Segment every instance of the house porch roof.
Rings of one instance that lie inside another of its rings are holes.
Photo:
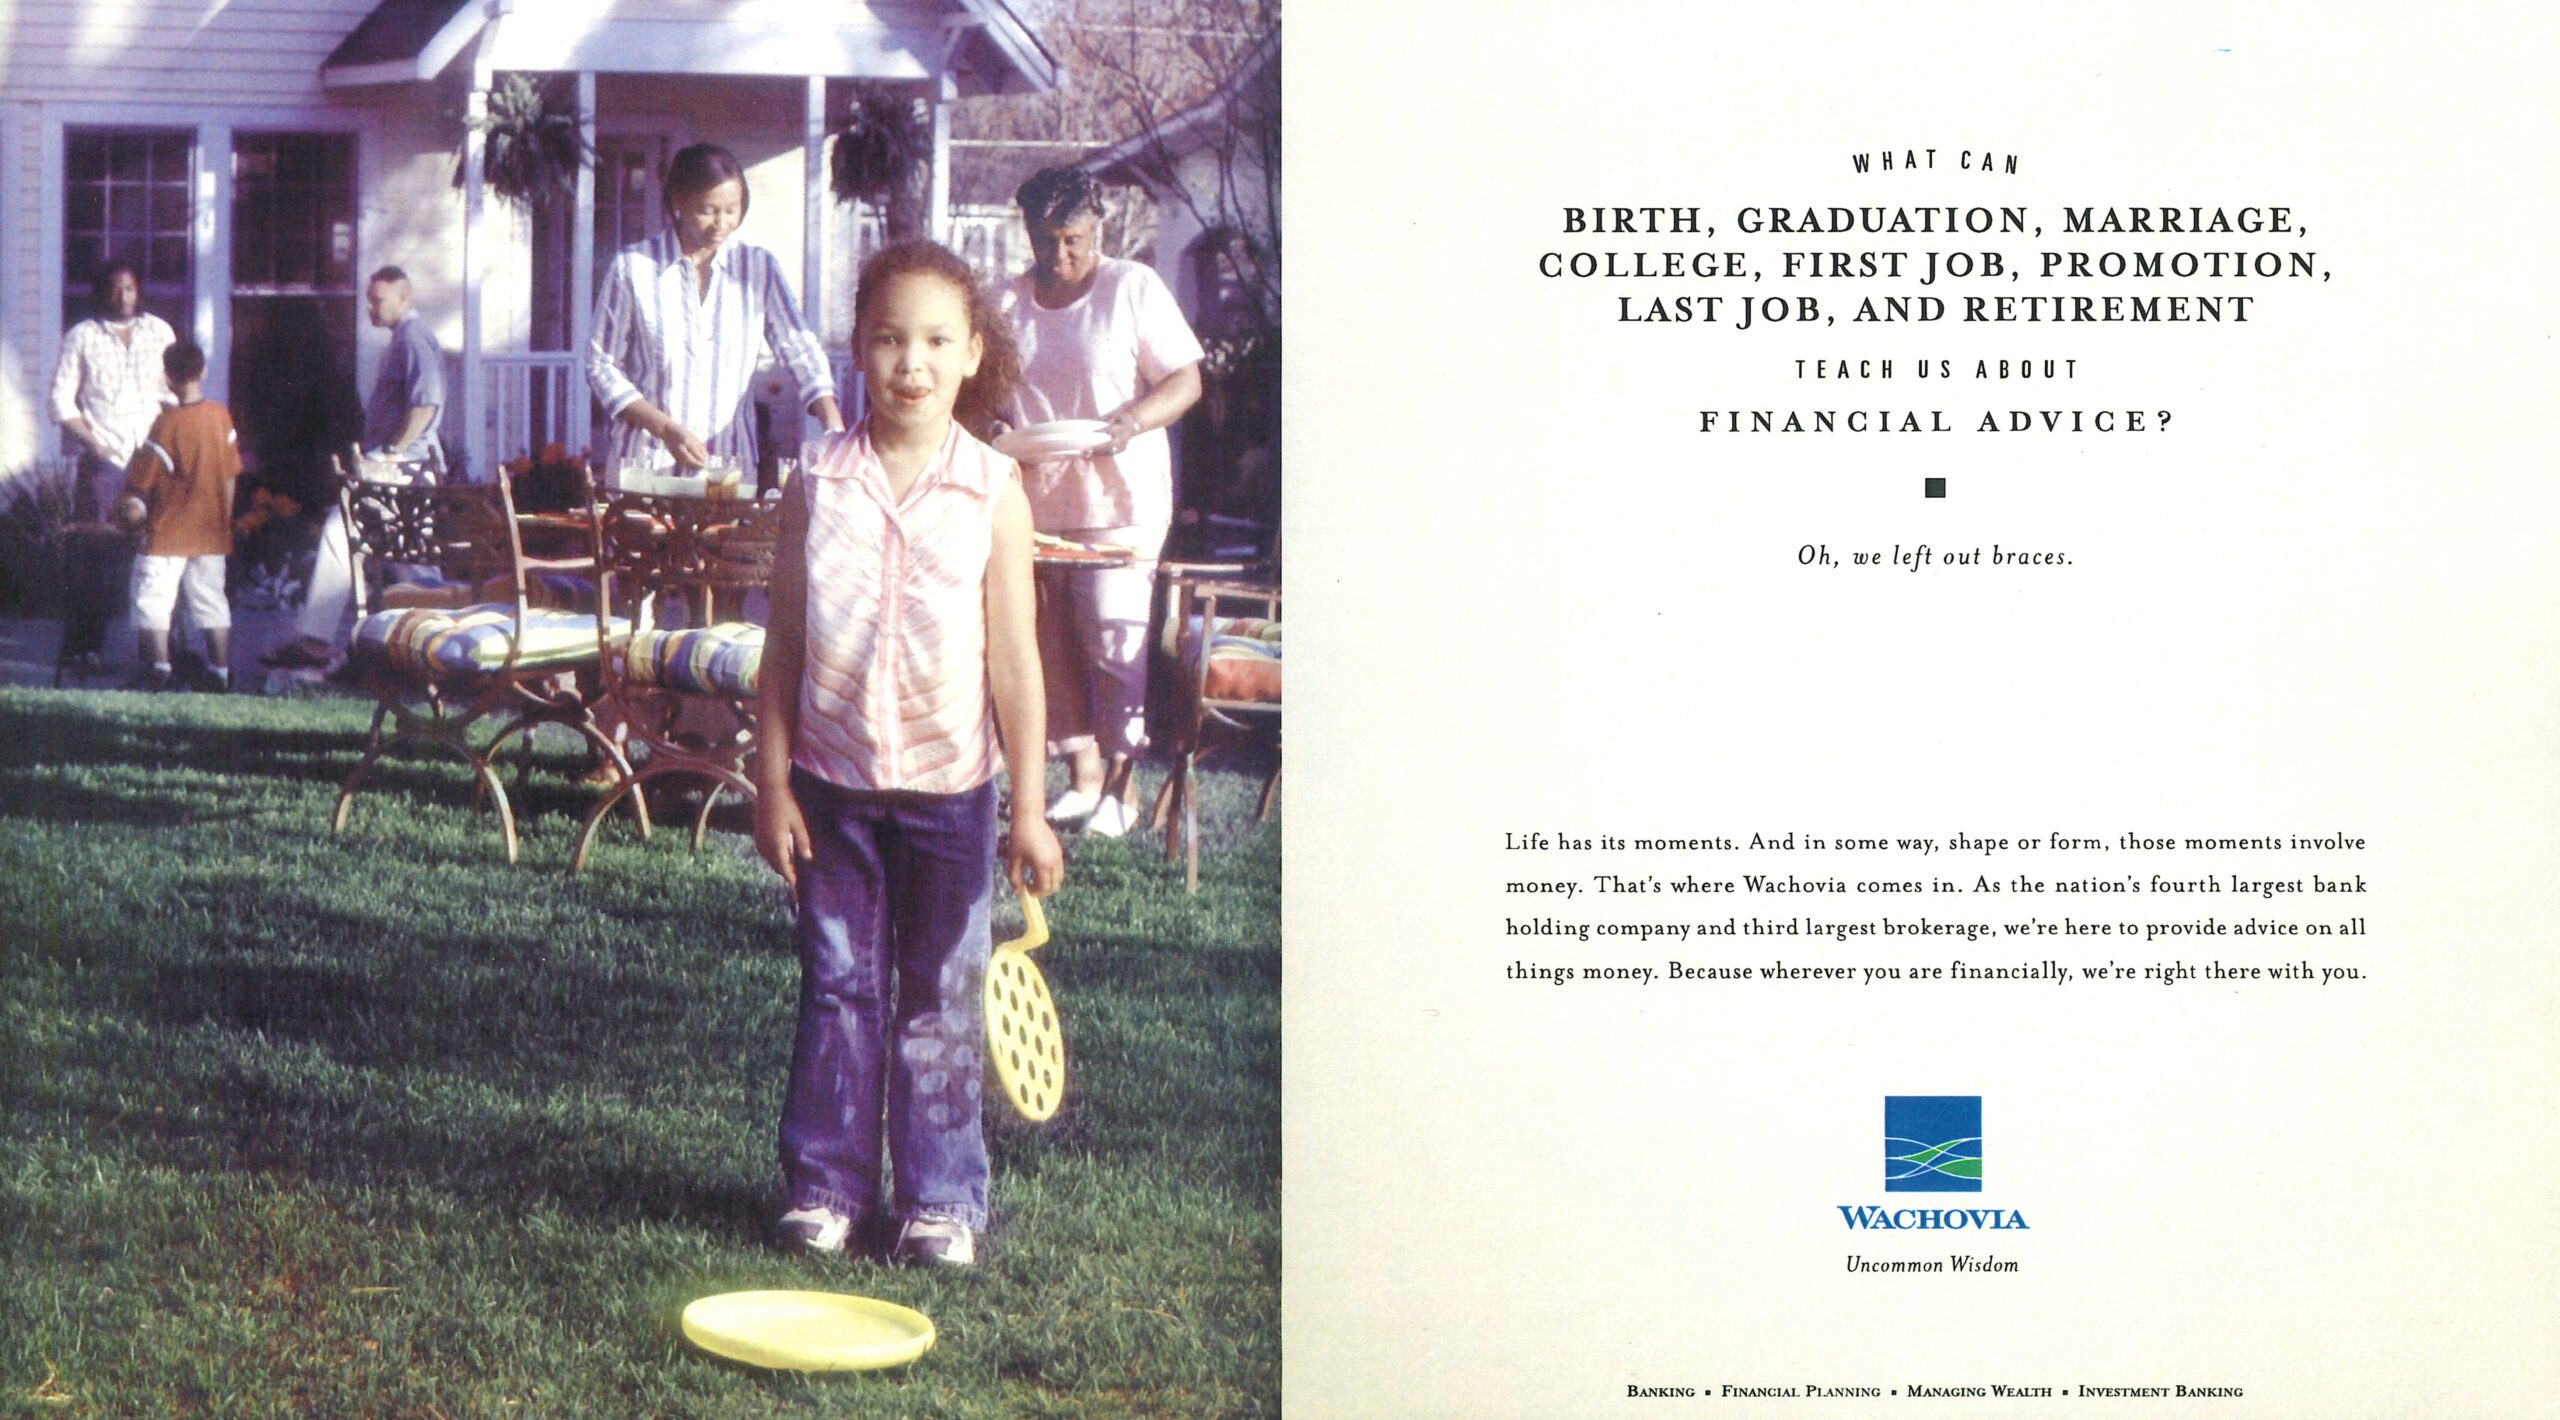
[[[382,0],[322,64],[323,83],[333,88],[425,81],[437,77],[476,40],[493,46],[484,59],[496,69],[614,73],[948,80],[960,96],[1044,91],[1058,87],[1060,65],[1005,0],[880,0],[876,3],[827,3],[772,11],[770,20],[746,21],[704,5],[702,18],[672,17],[664,8],[645,18],[620,18],[612,6],[588,7],[555,0]],[[703,43],[688,32],[721,30],[721,43]]]
[[[1171,174],[1159,170],[1159,163],[1214,142],[1213,133],[1226,122],[1231,108],[1241,102],[1253,102],[1256,88],[1265,83],[1268,70],[1278,57],[1277,31],[1264,35],[1237,63],[1233,72],[1212,92],[1198,102],[1158,123],[1152,133],[1142,131],[1084,157],[1077,165],[1103,181],[1153,187],[1171,180]],[[1276,99],[1276,92],[1258,101],[1266,104]]]

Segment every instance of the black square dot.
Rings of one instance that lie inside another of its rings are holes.
[[[1924,497],[1933,499],[1946,497],[1946,479],[1942,477],[1926,477],[1924,481]]]

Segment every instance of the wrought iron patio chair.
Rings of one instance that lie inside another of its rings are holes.
[[[771,578],[781,519],[779,499],[720,500],[618,493],[603,508],[600,527],[598,624],[617,607],[629,610],[633,629],[621,642],[605,644],[601,665],[607,693],[630,737],[637,766],[590,808],[571,856],[570,872],[581,871],[599,826],[622,796],[642,800],[653,781],[680,777],[706,781],[692,831],[692,848],[700,851],[715,807],[727,793],[752,803],[757,681],[765,629],[739,618],[747,592],[766,587]]]
[[[550,580],[595,574],[596,514],[590,498],[574,513],[518,517],[510,480],[502,473],[494,485],[432,485],[356,479],[341,494],[361,612],[371,564],[400,563],[433,568],[447,585],[471,588],[488,599],[464,606],[416,605],[360,613],[349,663],[376,705],[363,755],[342,784],[332,819],[332,832],[345,830],[358,792],[385,754],[410,743],[454,753],[473,771],[475,804],[485,797],[495,808],[507,859],[518,862],[519,844],[514,808],[495,762],[510,741],[520,746],[519,789],[530,773],[530,737],[541,724],[563,724],[584,739],[624,779],[630,765],[593,714],[601,694],[600,649],[615,633],[588,613],[544,607],[533,591]],[[529,528],[569,541],[570,555],[528,555],[524,539]],[[484,720],[497,726],[485,739],[476,735]],[[646,833],[645,805],[634,805]]]

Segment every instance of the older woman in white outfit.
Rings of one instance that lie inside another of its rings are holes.
[[[1099,185],[1077,169],[1051,168],[1035,174],[1016,192],[1033,248],[1033,268],[1007,284],[998,297],[1020,347],[1023,369],[1010,414],[1018,426],[1071,418],[1106,420],[1112,442],[1092,455],[1038,462],[1024,471],[1036,530],[1076,540],[1130,544],[1139,555],[1128,569],[1044,571],[1040,628],[1051,750],[1069,760],[1072,785],[1048,811],[1053,822],[1083,821],[1089,833],[1116,837],[1134,824],[1133,760],[1145,745],[1146,633],[1156,565],[1173,511],[1169,426],[1201,396],[1201,348],[1169,289],[1149,266],[1100,255],[1096,231],[1105,209]]]

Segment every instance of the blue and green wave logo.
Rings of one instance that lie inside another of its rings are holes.
[[[1885,1188],[1887,1192],[1978,1192],[1982,1190],[1983,1150],[1980,1096],[1888,1096],[1885,1100]]]

